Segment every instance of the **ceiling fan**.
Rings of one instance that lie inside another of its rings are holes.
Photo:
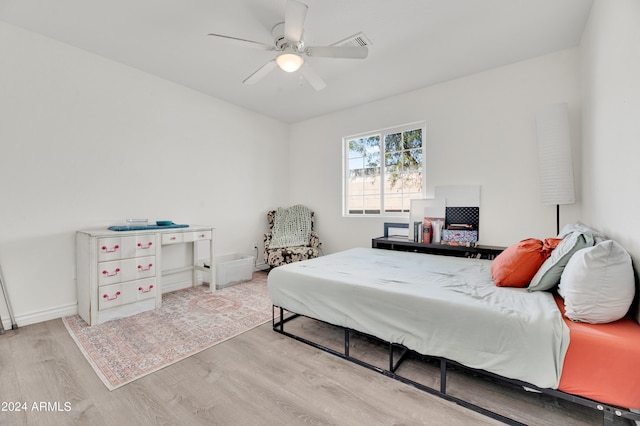
[[[308,9],[307,5],[296,0],[287,0],[284,22],[275,25],[272,30],[273,44],[269,44],[220,34],[209,34],[209,35],[233,41],[249,47],[278,52],[277,56],[265,64],[246,78],[242,83],[253,84],[257,82],[278,66],[286,72],[294,72],[299,70],[302,75],[315,90],[321,90],[327,85],[320,77],[304,60],[304,56],[315,57],[365,59],[368,54],[368,48],[364,46],[314,46],[306,47],[303,40],[303,27]]]

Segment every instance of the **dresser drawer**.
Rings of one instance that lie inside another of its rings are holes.
[[[106,285],[100,288],[98,295],[98,309],[102,311],[108,309],[138,301],[155,298],[157,290],[157,287],[155,278],[151,278],[122,283]]]
[[[211,240],[212,236],[212,235],[211,231],[198,231],[194,232],[184,232],[183,235],[183,242],[190,242],[202,240]]]
[[[130,258],[133,257],[155,255],[156,246],[154,233],[147,235],[140,235],[104,238],[98,239],[98,262]]]
[[[100,262],[98,265],[98,285],[100,286],[155,276],[156,274],[155,256],[147,256],[138,258],[118,260],[107,262]]]
[[[162,234],[162,244],[165,245],[172,244],[181,243],[184,241],[184,237],[183,233],[179,232],[175,233],[170,233]]]
[[[98,309],[103,310],[126,304],[131,303],[136,301],[136,294],[133,292],[131,287],[120,284],[112,284],[100,288],[98,295]]]
[[[148,299],[155,298],[158,290],[155,278],[145,279],[136,281],[131,283],[135,289],[136,293],[136,300],[139,301]]]

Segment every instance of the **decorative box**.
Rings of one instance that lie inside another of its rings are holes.
[[[474,243],[478,241],[478,230],[446,230],[446,229],[442,231],[442,241],[447,242],[467,242]]]

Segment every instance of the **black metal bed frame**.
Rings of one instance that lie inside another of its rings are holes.
[[[510,425],[525,425],[525,424],[470,402],[447,393],[447,371],[449,366],[475,373],[498,380],[587,407],[602,413],[603,425],[612,426],[616,417],[626,419],[630,421],[640,421],[640,414],[631,411],[553,389],[543,388],[521,381],[504,377],[487,371],[470,368],[459,363],[445,358],[428,356],[417,354],[419,356],[439,361],[440,367],[440,388],[436,389],[398,374],[397,370],[404,360],[411,354],[415,352],[401,345],[387,342],[375,336],[313,318],[309,318],[344,330],[344,348],[342,352],[333,349],[284,330],[284,324],[296,318],[306,316],[295,313],[274,305],[272,309],[272,327],[274,331],[291,338],[394,379],[426,392]],[[351,333],[369,338],[388,345],[389,363],[388,368],[381,368],[350,355],[350,337]],[[395,351],[399,351],[399,356],[394,356]],[[276,317],[276,310],[279,310],[279,317]],[[285,311],[289,313],[288,317],[284,316]]]

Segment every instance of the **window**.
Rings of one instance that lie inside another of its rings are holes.
[[[344,215],[399,215],[410,212],[410,199],[425,198],[424,191],[425,184],[424,141],[425,122],[422,122],[343,138],[344,151]]]

